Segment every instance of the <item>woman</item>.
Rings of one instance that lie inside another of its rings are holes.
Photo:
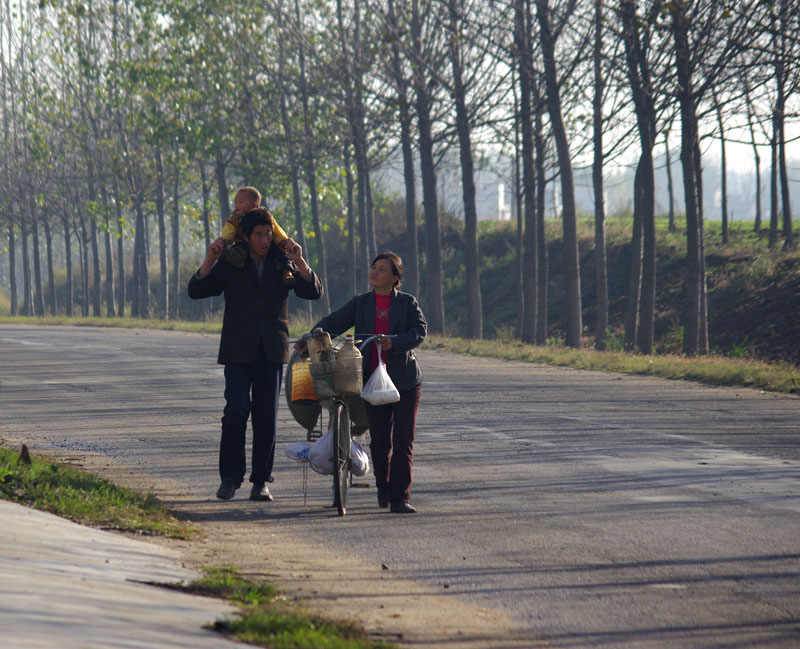
[[[383,252],[374,258],[369,271],[369,282],[373,290],[354,297],[344,306],[314,325],[333,335],[339,335],[354,326],[356,334],[391,334],[393,338],[384,338],[380,344],[372,343],[363,352],[363,374],[365,382],[378,365],[378,350],[382,357],[389,375],[400,394],[400,402],[376,407],[366,403],[371,439],[371,453],[378,494],[378,505],[395,513],[415,513],[416,509],[409,503],[412,478],[413,451],[417,413],[420,403],[422,373],[413,351],[426,338],[427,326],[424,316],[414,296],[399,291],[404,267],[399,256],[391,252]]]

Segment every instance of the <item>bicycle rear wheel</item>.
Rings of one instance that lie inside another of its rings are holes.
[[[331,410],[334,460],[334,503],[340,516],[346,515],[346,499],[350,476],[350,464],[351,442],[349,414],[344,404],[340,402],[336,402]]]

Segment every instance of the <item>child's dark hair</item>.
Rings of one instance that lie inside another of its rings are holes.
[[[262,225],[267,225],[274,231],[274,220],[270,212],[264,206],[247,211],[241,218],[240,223],[240,230],[243,235],[249,238],[255,228]]]
[[[392,267],[393,274],[396,278],[393,287],[399,289],[404,272],[402,259],[395,253],[388,250],[377,255],[370,265],[374,265],[379,260],[385,260],[389,261]]]

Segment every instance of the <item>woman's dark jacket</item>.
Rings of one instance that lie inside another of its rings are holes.
[[[196,299],[219,295],[224,292],[225,306],[218,358],[219,364],[244,364],[253,362],[262,344],[267,360],[272,363],[281,364],[288,362],[289,352],[287,348],[288,332],[288,294],[290,289],[283,284],[280,270],[274,261],[274,244],[265,258],[262,276],[260,280],[253,258],[248,258],[242,269],[237,269],[222,259],[214,265],[208,275],[201,278],[194,275],[188,285],[189,298]],[[293,290],[298,297],[309,299],[319,299],[323,293],[322,284],[313,271],[310,280],[305,280],[298,272]]]
[[[392,348],[387,351],[387,371],[398,390],[403,391],[412,389],[422,381],[422,371],[412,350],[423,342],[427,332],[427,324],[423,314],[414,296],[393,289],[389,315],[389,334],[397,335],[392,340]],[[374,293],[370,291],[356,296],[341,308],[319,321],[314,328],[318,327],[333,335],[339,335],[354,326],[356,337],[374,333],[375,315],[376,310]],[[368,377],[367,371],[371,355],[376,349],[376,345],[371,342],[363,352],[364,382]]]

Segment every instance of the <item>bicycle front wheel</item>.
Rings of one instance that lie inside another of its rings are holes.
[[[340,516],[346,515],[346,499],[350,476],[350,465],[351,439],[349,414],[345,405],[340,402],[336,402],[331,410],[334,462],[334,503]]]

